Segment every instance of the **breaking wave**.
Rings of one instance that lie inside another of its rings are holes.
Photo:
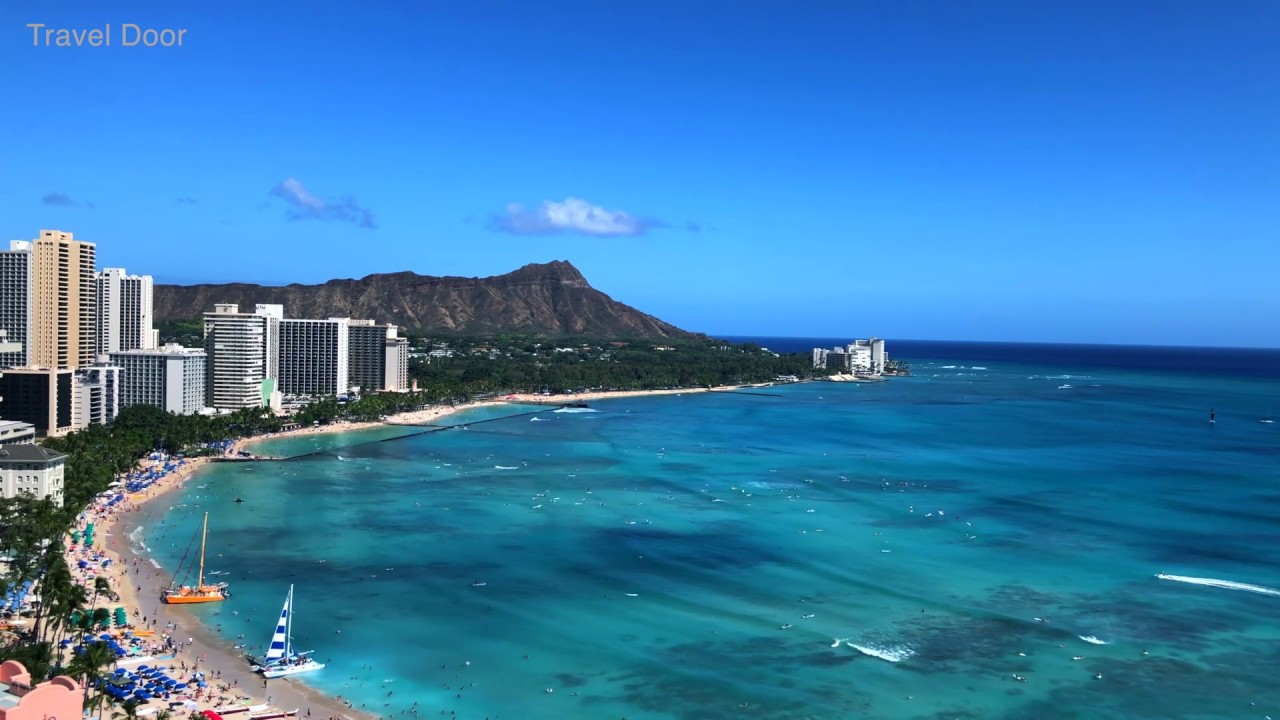
[[[914,655],[914,650],[904,645],[886,645],[882,646],[872,645],[862,645],[846,642],[845,644],[866,655],[894,663],[900,662]]]

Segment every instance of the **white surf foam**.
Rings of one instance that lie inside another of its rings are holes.
[[[600,411],[590,408],[564,407],[555,410],[552,412],[559,413],[595,413]]]
[[[1159,579],[1234,590],[1239,590],[1273,596],[1280,596],[1280,590],[1268,587],[1218,579],[1181,576],[1160,573],[1155,576]]]
[[[531,422],[543,422],[550,421],[547,419],[541,418],[535,416],[530,419]]]
[[[518,466],[507,466],[495,465],[493,469],[506,470],[512,470],[519,469]]]
[[[914,655],[914,651],[907,646],[899,645],[878,646],[874,645],[860,645],[846,642],[845,644],[869,656],[895,663],[900,662]]]
[[[1086,642],[1097,645],[1105,645],[1110,644],[1106,641],[1101,640],[1094,636],[1086,636],[1082,635],[1077,637]]]
[[[988,368],[987,367],[977,366],[973,366],[969,369],[976,370],[988,370]]]

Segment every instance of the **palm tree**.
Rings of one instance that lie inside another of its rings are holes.
[[[121,711],[111,713],[113,720],[137,720],[138,716],[137,709],[141,702],[133,697],[122,702],[120,706]]]
[[[85,644],[81,651],[73,657],[67,668],[68,674],[83,678],[86,688],[96,688],[94,695],[86,699],[86,707],[97,708],[99,718],[101,718],[104,704],[108,699],[99,686],[105,675],[104,670],[116,660],[115,655],[106,642],[98,641]]]
[[[98,597],[102,596],[112,601],[118,600],[118,594],[113,590],[109,581],[105,577],[97,576],[94,581],[92,599],[90,605],[91,610],[96,614]]]

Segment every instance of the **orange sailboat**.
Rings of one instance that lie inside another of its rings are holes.
[[[209,585],[204,584],[204,570],[205,548],[207,533],[208,513],[205,512],[201,536],[201,544],[198,578],[196,586],[177,586],[177,572],[169,588],[162,590],[161,597],[163,603],[170,604],[184,604],[213,602],[225,600],[227,596],[226,590],[227,586],[226,582]],[[182,566],[180,562],[178,570],[180,573]]]

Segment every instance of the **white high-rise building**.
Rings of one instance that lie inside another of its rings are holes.
[[[0,347],[0,367],[26,366],[29,361],[30,337],[32,314],[32,243],[28,241],[11,241],[8,250],[0,250],[0,329],[7,330],[7,341],[16,345]]]
[[[885,348],[885,344],[884,340],[877,338],[871,338],[869,342],[871,346],[871,364],[872,372],[877,375],[884,372],[886,363],[888,358]]]
[[[217,304],[214,311],[204,315],[205,348],[207,356],[206,384],[207,388],[206,400],[210,407],[228,410],[256,407],[279,407],[278,370],[280,327],[284,312],[281,305],[257,305],[253,313],[241,313],[237,304]]]
[[[349,391],[349,318],[330,318],[325,320],[315,319],[283,319],[280,324],[280,392],[292,395],[343,395]]]
[[[77,430],[82,429],[92,424],[109,424],[117,417],[120,407],[120,374],[121,368],[101,363],[78,368],[74,373],[72,388],[72,427]]]
[[[207,379],[207,353],[203,350],[183,347],[175,343],[153,350],[132,350],[108,354],[112,364],[121,367],[120,398],[121,409],[137,405],[151,405],[176,414],[195,414],[206,408]]]
[[[97,350],[98,354],[138,349],[154,349],[157,343],[157,332],[153,326],[153,278],[148,275],[128,275],[123,268],[104,268],[101,272],[95,273],[97,296]]]
[[[856,372],[871,372],[872,368],[872,351],[870,346],[865,341],[857,340],[845,348],[846,353],[850,356],[850,360],[849,365],[850,369]]]

